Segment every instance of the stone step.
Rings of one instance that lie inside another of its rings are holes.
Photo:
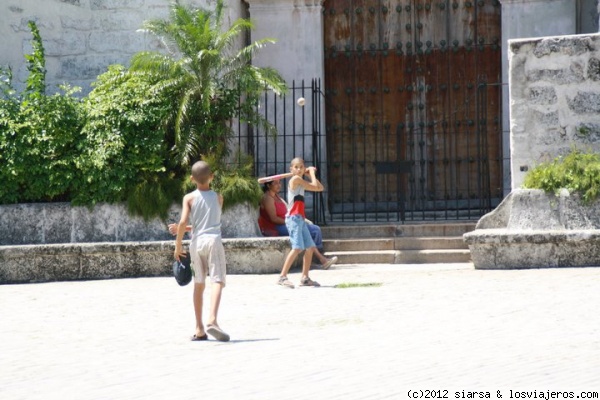
[[[428,223],[405,225],[363,225],[359,224],[322,226],[325,252],[329,256],[337,256],[340,264],[361,264],[376,263],[399,264],[450,263],[462,263],[471,261],[470,253],[462,235],[475,229],[476,222],[454,222]]]
[[[407,237],[385,238],[336,239],[327,239],[323,240],[325,251],[368,251],[391,250],[416,250],[439,249],[467,249],[468,247],[461,236],[449,237],[435,237]]]
[[[429,223],[405,225],[393,225],[389,224],[379,225],[364,225],[360,224],[344,225],[321,225],[323,237],[329,239],[383,238],[406,237],[427,237],[460,236],[475,229],[476,222],[446,222],[442,223]]]
[[[390,250],[368,251],[348,251],[326,252],[326,256],[338,256],[338,264],[419,264],[442,263],[465,263],[471,261],[470,253],[468,249],[447,249],[443,250]]]

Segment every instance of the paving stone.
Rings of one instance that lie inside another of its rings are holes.
[[[228,275],[218,322],[231,336],[231,342],[189,342],[189,336],[193,333],[192,286],[180,287],[169,277],[84,281],[0,286],[0,400],[127,399],[407,399],[408,390],[447,389],[451,399],[456,391],[492,391],[494,399],[498,389],[509,399],[509,390],[600,390],[600,290],[600,268],[489,271],[475,270],[471,263],[459,264],[395,265],[335,265],[332,269],[311,271],[311,277],[323,287],[288,289],[276,286],[277,274],[253,275]],[[381,286],[336,288],[341,283],[381,283]],[[300,274],[295,269],[289,276],[297,284]]]

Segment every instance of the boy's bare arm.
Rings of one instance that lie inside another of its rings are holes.
[[[174,255],[175,259],[180,260],[180,257],[186,253],[183,252],[182,243],[183,237],[185,233],[191,207],[190,208],[190,204],[191,196],[187,195],[183,197],[182,207],[182,211],[180,221],[178,225],[175,247]]]
[[[304,189],[309,191],[320,192],[324,190],[324,186],[321,183],[316,177],[316,172],[315,174],[316,168],[314,167],[308,167],[306,170],[309,176],[310,182],[300,178],[297,182],[304,187]]]

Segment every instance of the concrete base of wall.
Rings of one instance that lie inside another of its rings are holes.
[[[40,282],[164,276],[172,275],[174,240],[169,241],[100,243],[77,243],[38,245],[0,246],[0,284],[29,283]],[[279,273],[290,247],[288,237],[273,237],[271,238],[237,238],[223,239],[226,253],[228,274],[250,274]]]
[[[475,230],[463,235],[464,240],[468,244],[472,261],[476,269],[513,269],[600,266],[600,201],[588,205],[582,203],[578,196],[572,196],[564,189],[559,195],[549,194],[539,190],[527,190],[520,189],[512,191],[494,211],[484,216],[478,223]]]

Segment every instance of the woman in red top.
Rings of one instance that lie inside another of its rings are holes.
[[[287,203],[280,197],[281,183],[278,179],[265,183],[263,186],[264,193],[260,205],[260,210],[258,222],[260,229],[264,236],[289,236],[288,230],[285,224],[285,216],[287,212]],[[337,262],[337,257],[327,258],[322,254],[323,250],[322,235],[320,227],[309,223],[308,228],[317,248],[315,255],[321,264],[323,269],[327,269],[332,265]]]

